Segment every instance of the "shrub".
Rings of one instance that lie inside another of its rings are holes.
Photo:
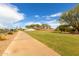
[[[0,34],[0,41],[2,41],[7,39],[5,35],[4,34]]]
[[[9,32],[7,33],[9,34],[13,34],[13,32],[11,31]]]

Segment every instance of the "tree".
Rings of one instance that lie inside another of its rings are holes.
[[[63,13],[61,17],[60,18],[60,23],[62,23],[66,25],[72,26],[73,28],[73,30],[74,28],[76,33],[79,32],[79,5],[76,6],[76,7],[71,10],[70,10],[67,12]]]
[[[50,29],[52,27],[50,25],[46,24],[42,24],[41,27],[42,25],[42,29]]]
[[[39,30],[41,29],[41,25],[39,24],[34,24],[33,28]]]
[[[69,25],[61,25],[57,27],[56,30],[58,31],[65,32],[69,32],[71,28],[70,29]]]
[[[32,28],[37,30],[41,29],[41,25],[39,24],[33,24],[26,26],[28,28]]]
[[[32,28],[38,30],[45,29],[43,30],[47,29],[50,29],[52,27],[50,25],[46,24],[40,24],[42,25],[38,24],[32,24],[25,27],[30,28]]]

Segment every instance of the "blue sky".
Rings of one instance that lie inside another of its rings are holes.
[[[58,20],[62,14],[62,13],[67,11],[75,7],[77,5],[73,3],[67,4],[69,3],[14,3],[10,4],[2,4],[1,7],[4,5],[8,5],[6,6],[10,8],[8,9],[15,9],[11,11],[15,11],[15,13],[17,17],[15,18],[16,17],[13,18],[14,20],[17,19],[19,20],[12,23],[10,21],[11,24],[8,26],[13,26],[11,25],[18,27],[16,26],[21,27],[22,27],[26,25],[35,24],[40,24],[44,23],[48,24],[52,26],[52,28],[56,28],[59,24],[60,25],[58,21]],[[18,18],[22,17],[21,18],[21,19]],[[10,23],[5,23],[8,24]]]

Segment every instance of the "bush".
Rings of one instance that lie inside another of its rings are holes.
[[[62,25],[58,26],[55,30],[56,31],[67,32],[73,32],[74,30],[71,26],[67,25]]]
[[[7,39],[5,35],[4,34],[0,34],[0,41],[2,41]]]
[[[7,33],[9,34],[13,34],[13,32],[11,31],[9,32]]]

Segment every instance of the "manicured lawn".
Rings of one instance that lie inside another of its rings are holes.
[[[34,31],[32,32],[27,32],[28,34],[40,41],[49,47],[57,52],[61,55],[68,56],[79,56],[79,35],[73,34],[69,34],[55,33],[42,31]]]

